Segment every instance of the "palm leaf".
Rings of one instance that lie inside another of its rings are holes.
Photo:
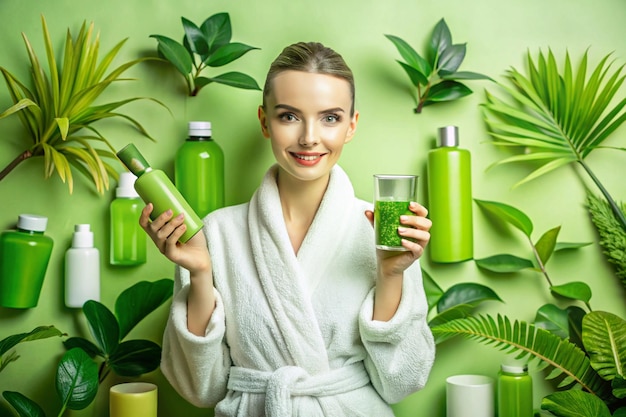
[[[554,370],[550,377],[565,377],[565,381],[577,384],[583,389],[603,399],[611,399],[611,389],[610,384],[603,380],[591,366],[590,360],[583,351],[574,344],[545,330],[523,321],[517,321],[511,322],[508,317],[500,315],[495,319],[487,314],[480,316],[461,318],[433,327],[432,331],[436,338],[448,338],[455,335],[460,335],[511,353],[516,353],[519,359],[526,358],[535,359],[541,364],[552,367]]]

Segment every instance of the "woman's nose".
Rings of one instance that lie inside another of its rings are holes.
[[[318,135],[313,123],[305,123],[299,140],[299,144],[304,147],[311,147],[319,143]]]

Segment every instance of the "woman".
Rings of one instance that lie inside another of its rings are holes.
[[[337,163],[344,145],[354,137],[359,114],[354,109],[354,83],[352,74],[340,55],[318,43],[298,43],[285,48],[269,70],[258,115],[263,135],[270,140],[276,164],[271,167],[249,203],[217,210],[206,217],[204,230],[182,246],[176,242],[185,230],[180,216],[173,219],[169,210],[150,223],[151,203],[144,208],[140,223],[162,252],[177,265],[175,294],[164,336],[161,370],[178,392],[191,403],[205,408],[216,404],[215,416],[394,416],[389,405],[424,386],[434,358],[434,343],[426,321],[427,308],[418,260],[429,239],[430,222],[425,208],[414,202],[409,207],[416,216],[402,216],[399,233],[407,250],[400,253],[375,252],[371,204],[355,198],[351,183]]]

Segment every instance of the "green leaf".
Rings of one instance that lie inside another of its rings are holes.
[[[474,199],[479,207],[500,220],[509,224],[523,232],[530,239],[533,229],[533,224],[529,217],[519,210],[509,205],[501,203],[489,201]]]
[[[555,252],[559,251],[568,250],[578,249],[593,244],[590,242],[581,243],[567,242],[557,242],[554,250]]]
[[[203,31],[194,23],[182,16],[181,19],[184,31],[184,40],[183,45],[189,52],[204,56],[208,55],[209,51],[209,47]]]
[[[549,411],[558,417],[586,417],[590,416],[597,417],[611,417],[611,414],[606,404],[598,397],[590,393],[572,389],[571,390],[556,392],[548,395],[542,399],[541,405],[541,409]]]
[[[447,309],[436,315],[430,319],[428,323],[430,327],[438,326],[450,321],[470,316],[475,307],[473,305],[465,304],[459,304]],[[440,343],[454,336],[452,335],[436,335],[435,338],[436,343]]]
[[[443,294],[437,304],[437,311],[440,313],[457,305],[468,305],[475,306],[485,301],[493,300],[498,301],[502,301],[498,295],[491,289],[481,284],[473,283],[460,283],[452,286]]]
[[[564,339],[569,337],[570,332],[569,313],[567,309],[564,310],[552,304],[546,304],[538,309],[535,318],[534,325],[539,328],[542,328]]]
[[[115,313],[119,326],[119,339],[124,339],[134,327],[149,314],[168,300],[173,295],[173,280],[169,279],[162,279],[154,282],[142,281],[137,283],[122,292],[118,297],[115,304]]]
[[[4,391],[3,396],[6,400],[15,410],[18,414],[18,417],[46,417],[44,411],[39,405],[22,394],[18,392],[10,391]]]
[[[80,337],[70,337],[64,341],[64,345],[67,350],[74,348],[80,348],[91,357],[94,358],[98,356],[105,357],[105,353],[97,346],[92,342],[84,338]]]
[[[146,340],[131,340],[122,342],[111,356],[108,364],[118,375],[132,377],[141,375],[156,370],[159,366],[161,358],[161,347],[152,341]]]
[[[254,79],[247,75],[239,72],[228,72],[215,77],[211,77],[207,78],[210,82],[215,82],[238,88],[244,89],[261,90],[260,88]]]
[[[542,264],[545,266],[554,251],[559,232],[560,232],[560,225],[544,233],[535,245],[535,248]]]
[[[415,68],[407,64],[400,61],[397,61],[400,65],[405,71],[409,77],[413,86],[417,87],[420,85],[428,85],[428,78],[421,72]]]
[[[1,119],[17,112],[27,107],[32,106],[36,106],[36,105],[32,100],[24,98],[20,100],[15,104],[10,107],[6,110],[0,113],[0,119]]]
[[[259,48],[254,47],[241,43],[230,43],[225,45],[224,45],[214,51],[208,58],[205,62],[208,66],[213,67],[217,67],[225,65],[239,58],[249,51],[254,50]]]
[[[536,267],[531,260],[518,257],[514,255],[506,254],[501,254],[479,259],[475,259],[475,262],[478,267],[497,273],[508,273],[517,272],[526,269],[533,269]]]
[[[619,376],[616,376],[613,380],[611,385],[613,394],[616,398],[622,399],[626,397],[626,380]],[[626,406],[620,409],[621,411],[619,415],[626,416]],[[614,417],[618,414],[614,413],[613,415]]]
[[[96,395],[98,390],[98,365],[81,349],[75,348],[66,352],[59,363],[56,376],[56,387],[57,393],[64,406],[73,410],[81,410],[85,408],[92,402]]]
[[[602,311],[593,311],[586,315],[583,320],[583,342],[590,358],[592,367],[597,371],[600,376],[606,380],[610,381],[617,377],[624,378],[626,370],[626,321],[614,314]]]
[[[486,80],[495,81],[491,77],[479,73],[468,71],[457,71],[450,74],[439,74],[442,79],[451,80]]]
[[[592,296],[592,292],[590,287],[586,283],[577,281],[559,285],[549,287],[552,292],[559,295],[570,299],[582,301],[588,303]]]
[[[151,35],[149,36],[158,40],[158,50],[160,54],[176,68],[179,72],[185,76],[191,73],[193,65],[192,59],[185,47],[173,39],[160,35]]]
[[[438,59],[442,54],[445,49],[452,45],[452,38],[451,33],[443,17],[435,26],[430,39],[428,47],[428,56],[430,64],[433,68],[436,67]]]
[[[454,73],[457,71],[465,57],[466,53],[466,44],[457,44],[448,46],[441,54],[438,63],[437,71],[439,75],[449,75]]]
[[[432,85],[428,92],[424,97],[426,106],[437,102],[452,101],[467,96],[473,92],[465,85],[456,81],[448,80],[444,80],[436,84]]]
[[[88,300],[83,307],[83,311],[87,319],[90,331],[97,344],[104,353],[109,355],[114,352],[118,345],[120,340],[120,330],[119,325],[113,313],[101,303],[93,300]]]
[[[209,54],[213,53],[220,47],[229,43],[232,36],[232,31],[229,13],[218,13],[211,16],[204,21],[200,27],[203,33],[209,49]]]
[[[0,356],[4,355],[8,351],[18,344],[23,342],[39,340],[54,337],[60,337],[66,335],[52,325],[48,326],[38,326],[29,332],[12,335],[5,338],[0,341]]]
[[[400,64],[404,67],[406,65],[422,75],[426,78],[432,73],[432,66],[412,47],[404,40],[394,35],[385,35],[394,45],[402,57],[405,61],[405,65]],[[427,85],[427,81],[422,84]]]
[[[426,271],[422,269],[422,278],[424,290],[426,295],[427,303],[429,307],[429,310],[433,308],[441,297],[444,292],[439,286]]]

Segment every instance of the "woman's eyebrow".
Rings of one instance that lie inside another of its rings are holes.
[[[299,113],[302,111],[301,110],[297,108],[287,104],[278,104],[273,107],[277,110],[282,109],[287,110],[295,113]],[[335,107],[333,108],[325,109],[318,112],[318,114],[339,113],[345,113],[344,109],[340,107]]]

